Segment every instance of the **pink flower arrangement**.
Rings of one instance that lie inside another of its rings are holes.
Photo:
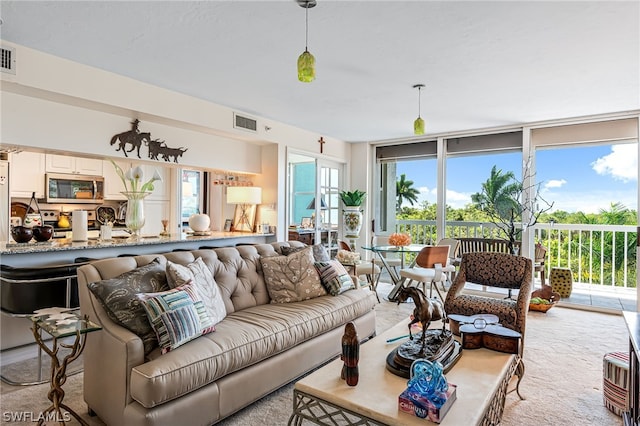
[[[396,246],[406,246],[411,244],[411,239],[410,235],[402,233],[394,233],[389,236],[389,244]]]

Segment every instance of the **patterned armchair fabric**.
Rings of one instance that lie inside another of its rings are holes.
[[[460,268],[452,285],[447,294],[445,305],[446,314],[472,315],[482,313],[489,313],[497,315],[502,325],[521,333],[524,339],[526,320],[532,285],[532,262],[529,258],[502,253],[490,252],[475,252],[463,254]],[[466,282],[488,286],[519,290],[516,300],[464,294],[463,290]]]

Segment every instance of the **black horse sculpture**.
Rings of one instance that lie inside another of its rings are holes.
[[[426,344],[426,332],[432,320],[442,320],[443,326],[442,330],[445,331],[446,316],[443,304],[439,299],[433,298],[427,298],[421,290],[415,287],[402,287],[397,295],[398,304],[404,302],[410,297],[414,300],[415,307],[412,321],[408,324],[410,341],[414,339],[411,330],[411,326],[419,321],[422,325],[422,341],[423,349]]]
[[[110,145],[114,145],[119,140],[119,145],[116,151],[122,150],[126,157],[128,157],[127,152],[131,152],[135,149],[137,149],[137,154],[138,158],[141,158],[140,153],[140,148],[143,141],[151,142],[151,137],[149,132],[138,133],[134,130],[130,130],[128,131],[114,135],[110,141]],[[127,144],[131,144],[131,149],[127,150],[125,149]]]

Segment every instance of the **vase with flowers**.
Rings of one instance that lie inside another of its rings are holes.
[[[163,180],[157,170],[154,173],[153,177],[147,181],[143,183],[144,178],[143,169],[139,166],[131,168],[125,172],[112,159],[111,161],[118,175],[122,180],[125,190],[121,192],[127,199],[127,205],[125,219],[125,225],[131,231],[132,237],[138,238],[140,235],[140,229],[145,225],[144,206],[144,198],[148,196],[154,189],[154,182]]]
[[[397,247],[401,247],[410,245],[412,241],[411,242],[411,237],[409,234],[403,233],[393,233],[388,237],[389,244]]]

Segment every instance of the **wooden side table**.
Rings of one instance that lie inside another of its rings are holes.
[[[70,420],[69,415],[64,415],[63,410],[75,418],[81,425],[89,426],[83,419],[63,402],[65,392],[61,389],[67,378],[67,366],[81,355],[85,345],[87,333],[100,330],[100,326],[88,320],[87,316],[82,317],[79,310],[70,310],[63,308],[49,308],[38,311],[30,317],[33,323],[32,331],[36,342],[42,350],[51,357],[51,377],[50,382],[51,388],[48,394],[48,399],[52,402],[51,406],[44,410],[37,425],[41,425],[47,419],[51,419],[54,415],[57,422],[64,424],[66,420]],[[54,338],[49,346],[43,339],[42,334],[43,330]],[[58,342],[61,338],[76,336],[72,344]],[[58,353],[61,348],[70,349],[70,353],[60,359]]]

